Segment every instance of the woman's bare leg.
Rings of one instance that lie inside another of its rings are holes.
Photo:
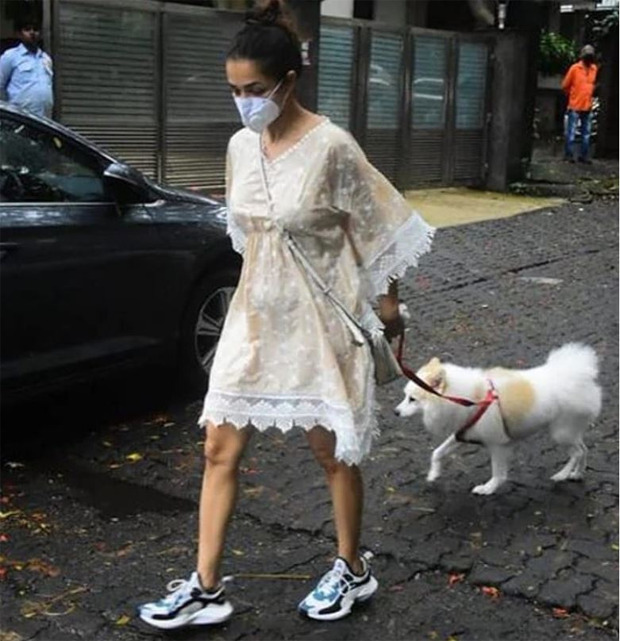
[[[244,451],[252,432],[250,428],[239,429],[229,424],[218,426],[209,423],[206,429],[205,452],[205,467],[200,499],[198,561],[197,568],[203,587],[207,589],[216,586],[219,580],[219,569],[224,546],[228,523],[233,512],[236,501],[238,482],[238,467]]]
[[[357,466],[350,466],[334,458],[335,440],[334,434],[318,425],[307,433],[309,444],[318,462],[324,468],[332,499],[333,511],[338,543],[338,555],[345,559],[354,572],[361,573],[362,568],[359,556],[359,544],[360,540],[364,493],[361,472]]]

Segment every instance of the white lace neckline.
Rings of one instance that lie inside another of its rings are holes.
[[[330,121],[329,117],[323,116],[321,121],[309,129],[300,139],[270,160],[265,154],[264,151],[262,134],[259,134],[260,138],[260,143],[259,147],[262,158],[266,165],[272,165],[286,158],[299,148],[317,131]]]

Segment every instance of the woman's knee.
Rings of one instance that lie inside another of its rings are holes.
[[[210,467],[217,466],[223,468],[233,469],[237,468],[241,459],[249,438],[248,430],[244,429],[239,429],[232,425],[226,424],[218,426],[209,424],[206,429],[206,438],[204,448],[205,463]]]
[[[307,433],[308,441],[316,460],[329,477],[336,473],[343,463],[335,458],[335,437],[333,433],[328,431],[321,427],[315,427]]]

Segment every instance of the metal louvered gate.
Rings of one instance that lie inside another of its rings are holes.
[[[54,4],[53,36],[56,71],[56,111],[58,119],[150,176],[176,186],[220,192],[224,189],[225,152],[228,140],[240,123],[226,80],[224,66],[226,52],[233,35],[239,27],[243,14],[212,10],[199,7],[130,0],[56,0]]]
[[[401,154],[400,144],[401,136],[401,98],[403,81],[402,66],[404,39],[401,34],[381,32],[372,30],[370,42],[370,61],[368,73],[368,94],[366,112],[366,128],[364,140],[364,146],[370,161],[390,180],[397,181]]]
[[[154,178],[183,187],[223,192],[225,153],[228,137],[241,126],[224,77],[225,54],[231,38],[241,23],[242,14],[193,6],[138,0],[53,0],[53,43],[56,71],[56,102],[58,119]],[[484,181],[488,125],[490,40],[487,36],[408,28],[389,28],[360,20],[322,19],[319,46],[318,109],[354,134],[374,164],[401,188],[423,185],[480,184]]]
[[[409,95],[410,112],[408,136],[407,175],[409,184],[441,184],[447,181],[446,170],[447,140],[446,131],[447,121],[448,81],[449,39],[441,36],[416,34],[410,54],[412,71]]]
[[[391,180],[403,189],[421,185],[481,185],[485,179],[488,118],[490,99],[490,55],[493,41],[489,37],[413,28],[392,29],[357,20],[323,18],[321,26],[318,103],[320,112],[330,116],[336,123],[347,127],[358,140],[373,163]]]
[[[130,1],[116,6],[112,2],[105,6],[75,2],[57,2],[55,6],[54,25],[57,107],[59,120],[131,163],[151,177],[158,174],[158,49],[159,39],[155,12],[133,7]]]
[[[190,7],[177,6],[164,16],[163,38],[166,45],[164,60],[164,122],[165,142],[164,173],[166,181],[177,186],[195,189],[222,190],[225,167],[225,153],[229,137],[241,126],[225,75],[225,55],[235,31],[239,28],[239,16],[210,12]]]

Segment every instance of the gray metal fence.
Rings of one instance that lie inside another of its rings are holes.
[[[159,160],[159,118],[158,110],[160,98],[158,14],[130,1],[121,3],[110,2],[106,5],[76,1],[55,3],[53,39],[56,69],[57,117],[64,123],[99,143],[151,176],[158,176]]]
[[[484,179],[486,156],[492,40],[487,36],[411,28],[396,29],[361,21],[329,18],[322,21],[320,45],[318,110],[350,130],[361,143],[371,161],[389,178],[403,188],[424,185],[480,184]]]
[[[198,7],[128,0],[55,0],[53,39],[57,62],[57,117],[64,123],[80,132],[152,177],[181,187],[223,191],[226,144],[240,124],[227,84],[224,70],[225,54],[233,35],[240,25],[242,14],[205,9]]]
[[[54,0],[52,37],[57,75],[57,118],[155,178],[181,187],[223,191],[225,151],[229,137],[240,125],[225,77],[225,54],[233,35],[241,23],[242,14],[184,5],[136,0]],[[491,40],[483,36],[408,28],[392,28],[356,20],[322,19],[319,44],[318,109],[354,134],[373,163],[402,189],[423,184],[447,185],[481,183],[485,169]]]

